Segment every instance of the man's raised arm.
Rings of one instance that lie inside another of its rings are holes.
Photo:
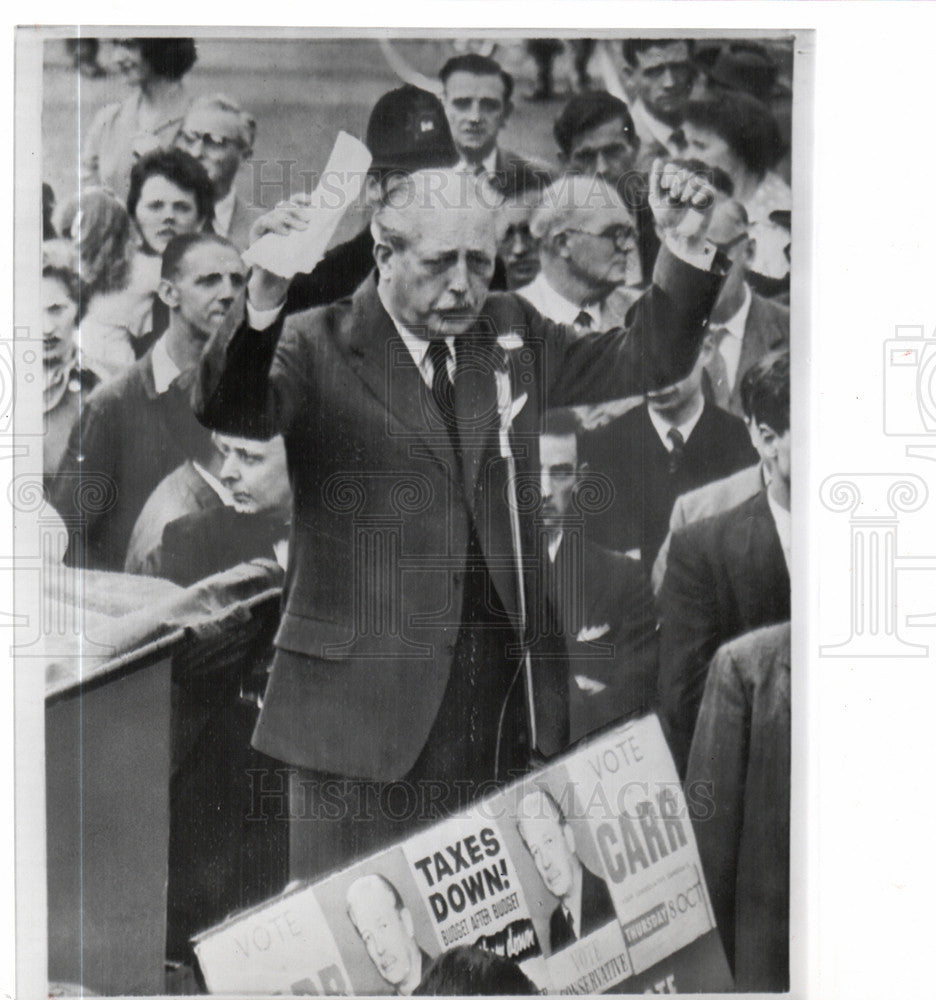
[[[653,286],[633,305],[626,328],[579,337],[553,325],[545,331],[550,356],[548,364],[549,404],[554,406],[590,403],[639,394],[650,388],[668,385],[684,377],[692,369],[726,270],[724,258],[707,236],[717,194],[704,176],[669,163],[665,167],[657,160],[650,176],[650,203],[663,238],[653,275]]]

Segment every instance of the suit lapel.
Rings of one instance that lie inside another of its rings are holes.
[[[354,295],[345,335],[351,368],[387,411],[388,416],[422,439],[426,449],[445,467],[449,476],[456,485],[461,485],[462,479],[451,438],[443,422],[436,412],[431,394],[404,343],[378,297],[376,283],[366,280]]]

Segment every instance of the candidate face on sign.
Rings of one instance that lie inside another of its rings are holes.
[[[569,898],[581,888],[582,868],[576,853],[574,837],[572,832],[551,796],[541,790],[537,790],[524,797],[521,802],[518,828],[524,842],[545,885],[556,898],[562,900]]]
[[[350,886],[347,895],[348,916],[364,943],[371,960],[383,979],[400,995],[410,995],[419,983],[429,959],[416,941],[412,917],[394,886],[380,874],[363,876]]]

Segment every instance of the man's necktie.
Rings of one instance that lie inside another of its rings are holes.
[[[681,127],[674,130],[669,137],[669,145],[679,153],[684,153],[688,145],[684,131]]]
[[[586,310],[581,310],[576,317],[574,321],[574,325],[577,330],[582,333],[589,332],[593,326],[593,321],[591,316]]]
[[[676,427],[672,427],[666,434],[672,444],[672,448],[669,454],[669,470],[671,474],[675,474],[678,470],[680,466],[685,446],[685,440],[682,434]]]
[[[444,339],[435,339],[430,342],[427,354],[432,365],[432,375],[431,392],[439,414],[450,434],[454,435],[456,431],[456,422],[454,401],[453,382],[449,375],[448,362],[450,355],[448,347]]]
[[[566,909],[565,912],[567,926],[571,939],[577,939],[574,922],[574,919],[570,911]]]
[[[726,362],[721,350],[721,343],[729,333],[728,329],[724,327],[710,327],[708,331],[713,340],[715,348],[712,358],[706,366],[713,392],[716,405],[724,409],[728,409],[731,393],[731,389]]]

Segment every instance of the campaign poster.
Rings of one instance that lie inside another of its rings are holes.
[[[640,973],[716,927],[683,791],[657,717],[650,714],[586,745],[566,761],[570,799],[592,835],[635,973]]]
[[[612,988],[634,974],[598,854],[585,823],[567,803],[570,778],[561,763],[543,770],[505,791],[500,798],[501,829],[509,852],[514,861],[543,946],[551,993],[602,993]]]
[[[293,890],[251,909],[200,935],[194,941],[195,950],[209,994],[229,994],[346,995],[351,992],[351,981],[324,912],[311,887],[306,886]]]
[[[431,914],[435,938],[440,951],[463,945],[477,946],[517,963],[530,980],[543,991],[550,984],[542,958],[542,948],[512,856],[506,849],[501,826],[496,820],[500,811],[495,801],[488,800],[470,813],[456,816],[406,841],[403,848],[424,901]]]
[[[318,883],[315,888],[316,895],[329,918],[331,931],[350,976],[351,992],[356,995],[410,995],[442,949],[437,942],[430,913],[402,847],[396,846],[365,860]]]

